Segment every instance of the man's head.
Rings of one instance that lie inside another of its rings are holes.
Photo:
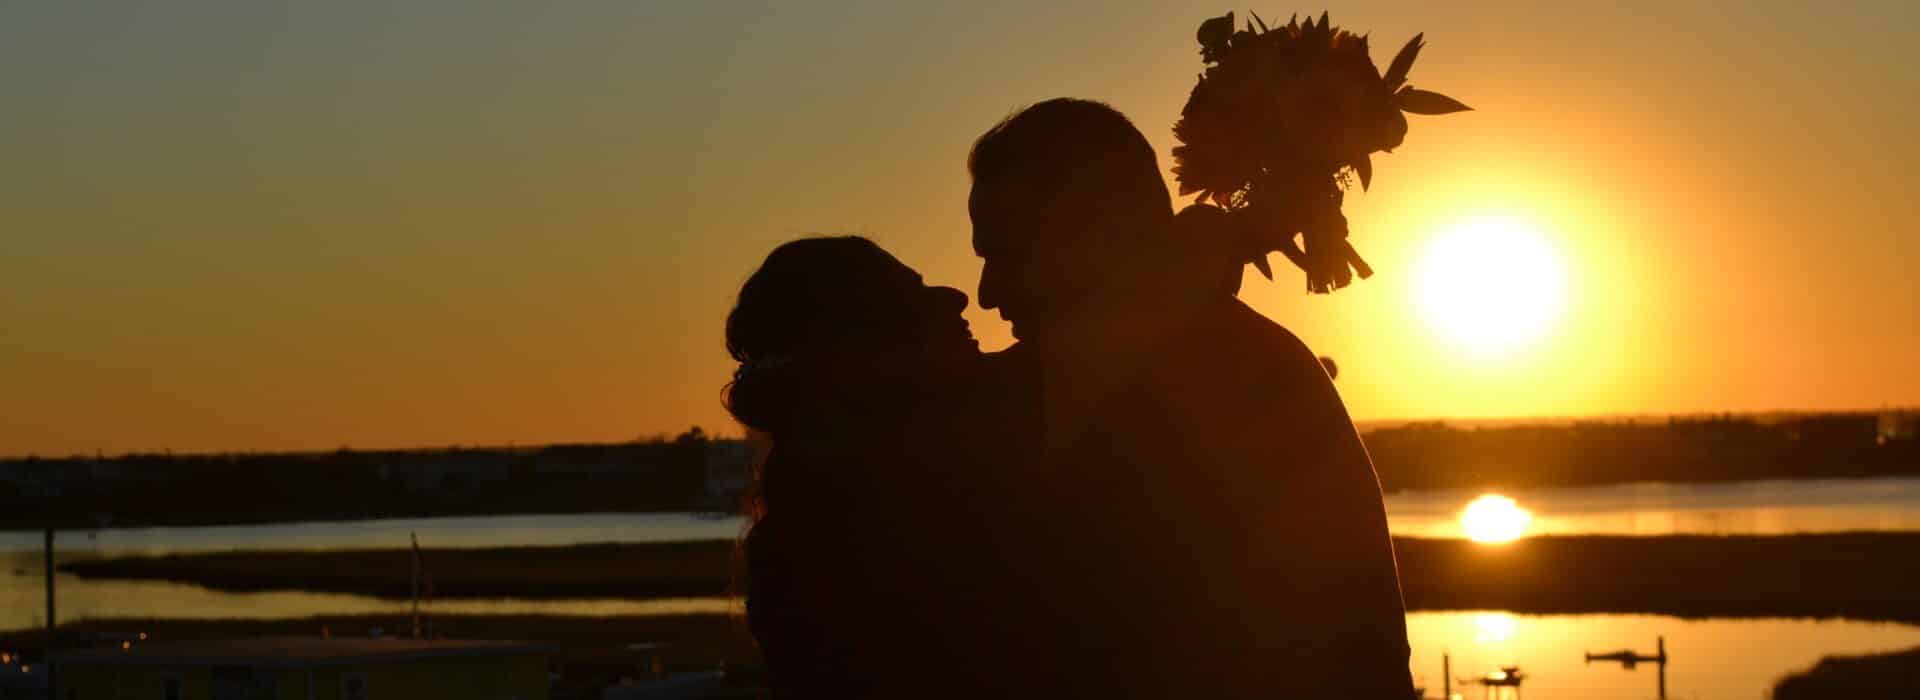
[[[1123,114],[1099,102],[1062,98],[1036,104],[994,126],[975,143],[968,161],[973,184],[969,202],[975,252],[985,260],[977,298],[983,308],[996,309],[1014,325],[1015,336],[1030,341],[1056,332],[1064,325],[1115,317],[1155,296],[1150,269],[1170,246],[1172,205],[1151,145]]]

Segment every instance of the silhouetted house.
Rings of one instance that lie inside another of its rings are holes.
[[[647,443],[606,445],[594,444],[548,446],[539,450],[534,457],[534,470],[540,474],[548,476],[583,476],[606,475],[632,472],[645,465],[659,461],[663,446]]]
[[[1880,426],[1880,417],[1872,414],[1832,414],[1800,417],[1787,420],[1780,425],[1790,439],[1810,444],[1841,447],[1873,445],[1877,442]]]
[[[0,462],[0,483],[9,486],[7,490],[29,498],[54,498],[62,495],[65,490],[66,475],[60,470],[65,466],[65,460],[47,460],[34,458]]]
[[[1878,421],[1878,441],[1882,444],[1907,441],[1920,440],[1920,411],[1896,411],[1880,414]]]
[[[284,637],[278,638],[143,643],[116,648],[81,651],[56,656],[62,700],[116,700],[120,698],[251,700],[258,698],[310,698],[316,700],[544,700],[549,697],[548,646],[529,642],[371,638]]]
[[[746,440],[714,440],[707,444],[705,455],[704,474],[704,494],[711,501],[718,503],[733,503],[750,483],[754,451],[753,445]]]
[[[494,450],[446,450],[448,451],[407,453],[384,462],[375,469],[381,479],[397,482],[407,491],[459,491],[479,484],[503,482],[509,478],[511,459],[509,455]]]

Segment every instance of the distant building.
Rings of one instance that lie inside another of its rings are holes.
[[[0,484],[6,484],[9,488],[0,490],[10,490],[30,498],[57,498],[63,494],[67,479],[61,470],[64,465],[63,461],[32,458],[0,462]]]
[[[1790,439],[1810,443],[1835,446],[1858,446],[1875,444],[1878,440],[1880,429],[1880,416],[1869,414],[1833,414],[1793,418],[1782,423],[1782,428]]]
[[[596,476],[632,473],[658,465],[666,453],[663,445],[644,443],[616,444],[552,445],[539,449],[531,457],[534,470],[542,476]]]
[[[382,479],[397,482],[406,490],[414,492],[438,492],[468,488],[476,485],[505,482],[510,476],[511,455],[487,450],[449,451],[442,452],[423,452],[392,458],[376,466],[375,473]]]
[[[1920,439],[1920,411],[1896,411],[1880,414],[1878,421],[1878,441],[1882,444],[1899,441],[1910,441]]]
[[[744,440],[714,440],[707,445],[704,468],[704,493],[707,498],[716,502],[733,503],[750,484],[752,467],[755,456],[753,444]]]
[[[62,700],[115,700],[122,698],[241,700],[306,697],[315,700],[545,700],[549,697],[548,646],[529,642],[371,638],[288,637],[215,641],[160,642],[74,652],[56,657]]]

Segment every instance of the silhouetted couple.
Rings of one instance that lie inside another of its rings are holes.
[[[1297,338],[1235,299],[1241,270],[1215,230],[1219,210],[1194,206],[1176,216],[1151,145],[1123,115],[1100,103],[1062,99],[1032,106],[988,130],[971,152],[973,245],[984,261],[978,301],[1013,323],[1015,346],[983,356],[961,317],[966,295],[934,285],[869,241],[854,237],[801,239],[778,247],[745,284],[727,322],[728,350],[740,364],[727,396],[731,412],[773,446],[758,468],[746,549],[748,614],[778,697],[1410,698],[1403,606],[1378,483],[1367,455],[1323,366]]]

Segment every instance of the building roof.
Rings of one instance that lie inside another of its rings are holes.
[[[228,666],[295,668],[392,663],[430,658],[473,657],[543,654],[553,650],[550,645],[534,642],[494,640],[422,640],[397,638],[344,637],[269,637],[245,639],[135,643],[130,649],[113,648],[85,650],[55,655],[61,665]]]

